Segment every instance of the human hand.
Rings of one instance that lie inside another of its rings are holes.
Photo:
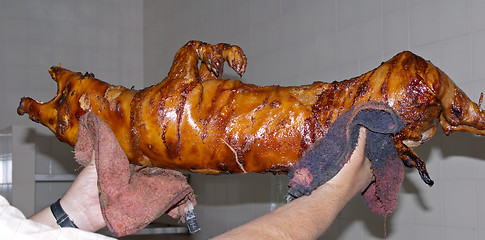
[[[79,174],[65,195],[62,197],[60,202],[62,207],[78,227],[83,230],[94,232],[100,229],[106,225],[101,212],[97,183],[97,174],[93,151],[93,156],[91,160]]]
[[[357,144],[349,160],[343,167],[335,177],[334,177],[322,186],[334,188],[342,195],[340,197],[344,200],[348,201],[356,194],[365,190],[373,180],[373,174],[371,168],[371,163],[365,156],[366,130],[364,127],[361,127]]]

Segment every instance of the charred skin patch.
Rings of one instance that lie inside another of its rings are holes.
[[[459,119],[460,119],[464,116],[461,115],[463,114],[462,110],[458,107],[453,105],[451,108],[451,114],[452,114],[454,118]]]

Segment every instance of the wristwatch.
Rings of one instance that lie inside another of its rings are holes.
[[[57,223],[60,227],[65,227],[78,228],[69,216],[60,205],[60,199],[57,200],[57,201],[50,206],[51,211],[55,218]]]

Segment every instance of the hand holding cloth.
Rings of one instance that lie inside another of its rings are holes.
[[[121,148],[114,134],[105,122],[93,113],[88,112],[80,118],[78,138],[75,148],[75,158],[82,166],[88,164],[94,153],[98,177],[98,185],[100,205],[104,219],[109,230],[117,237],[132,234],[140,230],[165,213],[175,218],[185,221],[186,209],[196,205],[195,197],[192,189],[188,184],[184,175],[178,171],[153,167],[143,167],[130,164],[124,152]]]
[[[383,216],[390,215],[398,206],[398,191],[404,176],[404,167],[396,151],[392,136],[402,129],[404,125],[402,121],[392,108],[385,104],[376,102],[367,102],[356,105],[344,113],[333,123],[325,137],[317,141],[307,149],[295,166],[289,173],[290,182],[287,200],[305,195],[310,195],[313,190],[322,185],[335,176],[349,159],[355,148],[358,139],[360,126],[367,129],[365,152],[366,157],[371,161],[371,166],[375,181],[363,192],[363,197],[371,211]]]

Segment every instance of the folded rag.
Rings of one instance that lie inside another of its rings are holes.
[[[289,200],[305,195],[309,195],[314,189],[325,183],[338,173],[343,166],[349,159],[356,146],[361,125],[367,129],[365,152],[366,156],[371,162],[371,166],[375,179],[362,195],[371,211],[383,216],[390,215],[398,206],[398,191],[404,176],[404,167],[396,151],[392,136],[400,131],[404,125],[402,121],[392,108],[387,105],[376,102],[366,102],[355,106],[341,115],[332,125],[325,136],[307,149],[299,161],[289,173],[290,183],[287,198]]]
[[[132,234],[140,230],[165,213],[184,222],[187,215],[194,219],[192,208],[196,203],[192,188],[188,184],[185,177],[178,171],[160,168],[136,166],[130,163],[111,129],[98,117],[93,113],[87,113],[81,117],[77,142],[75,146],[75,158],[80,164],[85,166],[92,158],[94,152],[98,177],[98,187],[102,214],[109,230],[117,237]]]

